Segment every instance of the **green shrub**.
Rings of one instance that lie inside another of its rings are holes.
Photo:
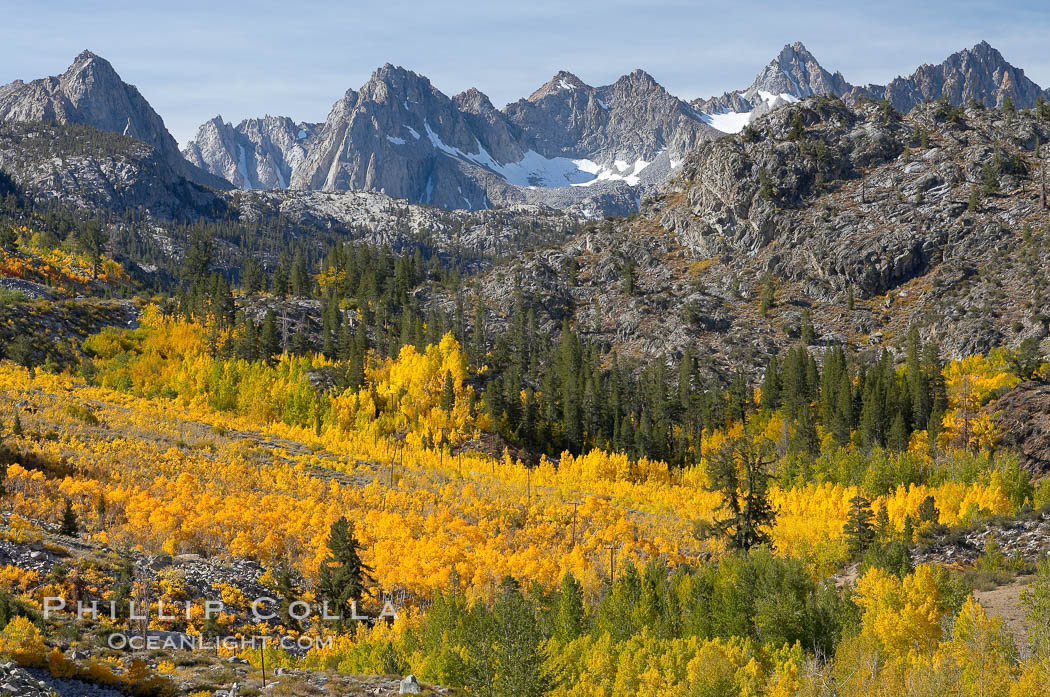
[[[84,406],[76,404],[71,404],[67,406],[66,411],[69,416],[75,419],[92,426],[98,426],[100,422],[96,415]]]

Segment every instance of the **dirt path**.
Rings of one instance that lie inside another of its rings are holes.
[[[1017,646],[1024,654],[1029,648],[1025,618],[1025,612],[1020,600],[1020,595],[1023,589],[1033,580],[1033,576],[1020,576],[1010,583],[988,591],[974,591],[974,597],[985,609],[989,616],[997,616],[1002,618],[1006,628],[1013,636]]]

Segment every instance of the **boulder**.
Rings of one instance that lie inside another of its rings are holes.
[[[421,691],[421,687],[415,676],[410,674],[403,679],[400,683],[399,694],[419,694]]]

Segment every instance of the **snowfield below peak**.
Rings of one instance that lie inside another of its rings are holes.
[[[549,158],[529,149],[518,162],[500,163],[475,139],[477,152],[469,153],[445,143],[426,121],[424,127],[427,137],[435,148],[454,157],[465,160],[494,172],[511,184],[522,187],[538,187],[547,188],[571,186],[589,186],[600,181],[622,180],[632,186],[637,186],[639,174],[649,163],[639,158],[633,165],[621,160],[616,160],[612,167],[604,167],[589,159],[576,159],[564,157]]]
[[[763,90],[759,90],[747,100],[754,107],[750,110],[742,112],[732,111],[710,112],[699,112],[700,119],[712,127],[727,134],[735,134],[740,132],[755,118],[762,115],[779,106],[799,101],[797,97],[788,93],[774,94]]]

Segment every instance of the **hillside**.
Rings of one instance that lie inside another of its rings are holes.
[[[454,697],[898,697],[1027,697],[1045,692],[1050,661],[1050,318],[1041,307],[1050,281],[1050,220],[1043,173],[1050,112],[1039,89],[985,43],[863,95],[797,44],[786,47],[749,88],[703,104],[681,102],[640,69],[599,88],[564,70],[527,98],[498,111],[477,89],[448,98],[421,75],[388,64],[338,102],[323,125],[279,117],[207,122],[186,155],[243,188],[214,187],[171,159],[171,137],[138,92],[90,53],[63,76],[0,88],[0,215],[0,692],[39,697],[230,697],[421,694]],[[715,134],[703,115],[734,119],[739,133]],[[130,111],[125,134],[108,117]]]
[[[699,146],[664,192],[645,201],[640,215],[624,224],[598,225],[556,249],[537,252],[491,271],[479,280],[480,293],[498,307],[516,278],[533,302],[542,327],[569,318],[592,340],[631,354],[680,356],[687,346],[703,344],[709,357],[723,366],[744,361],[760,367],[769,355],[798,341],[804,313],[813,327],[812,345],[846,344],[859,351],[897,346],[912,325],[939,341],[949,355],[960,356],[1047,335],[1039,299],[1050,272],[1042,260],[1048,220],[1041,196],[1038,145],[1050,136],[1044,111],[1008,113],[998,110],[933,103],[903,115],[874,103],[852,108],[830,98],[812,98],[764,116],[743,133]],[[767,285],[773,289],[771,307],[763,314],[760,295]],[[631,293],[626,292],[625,269],[631,269]],[[570,259],[575,267],[574,283],[567,272]]]

